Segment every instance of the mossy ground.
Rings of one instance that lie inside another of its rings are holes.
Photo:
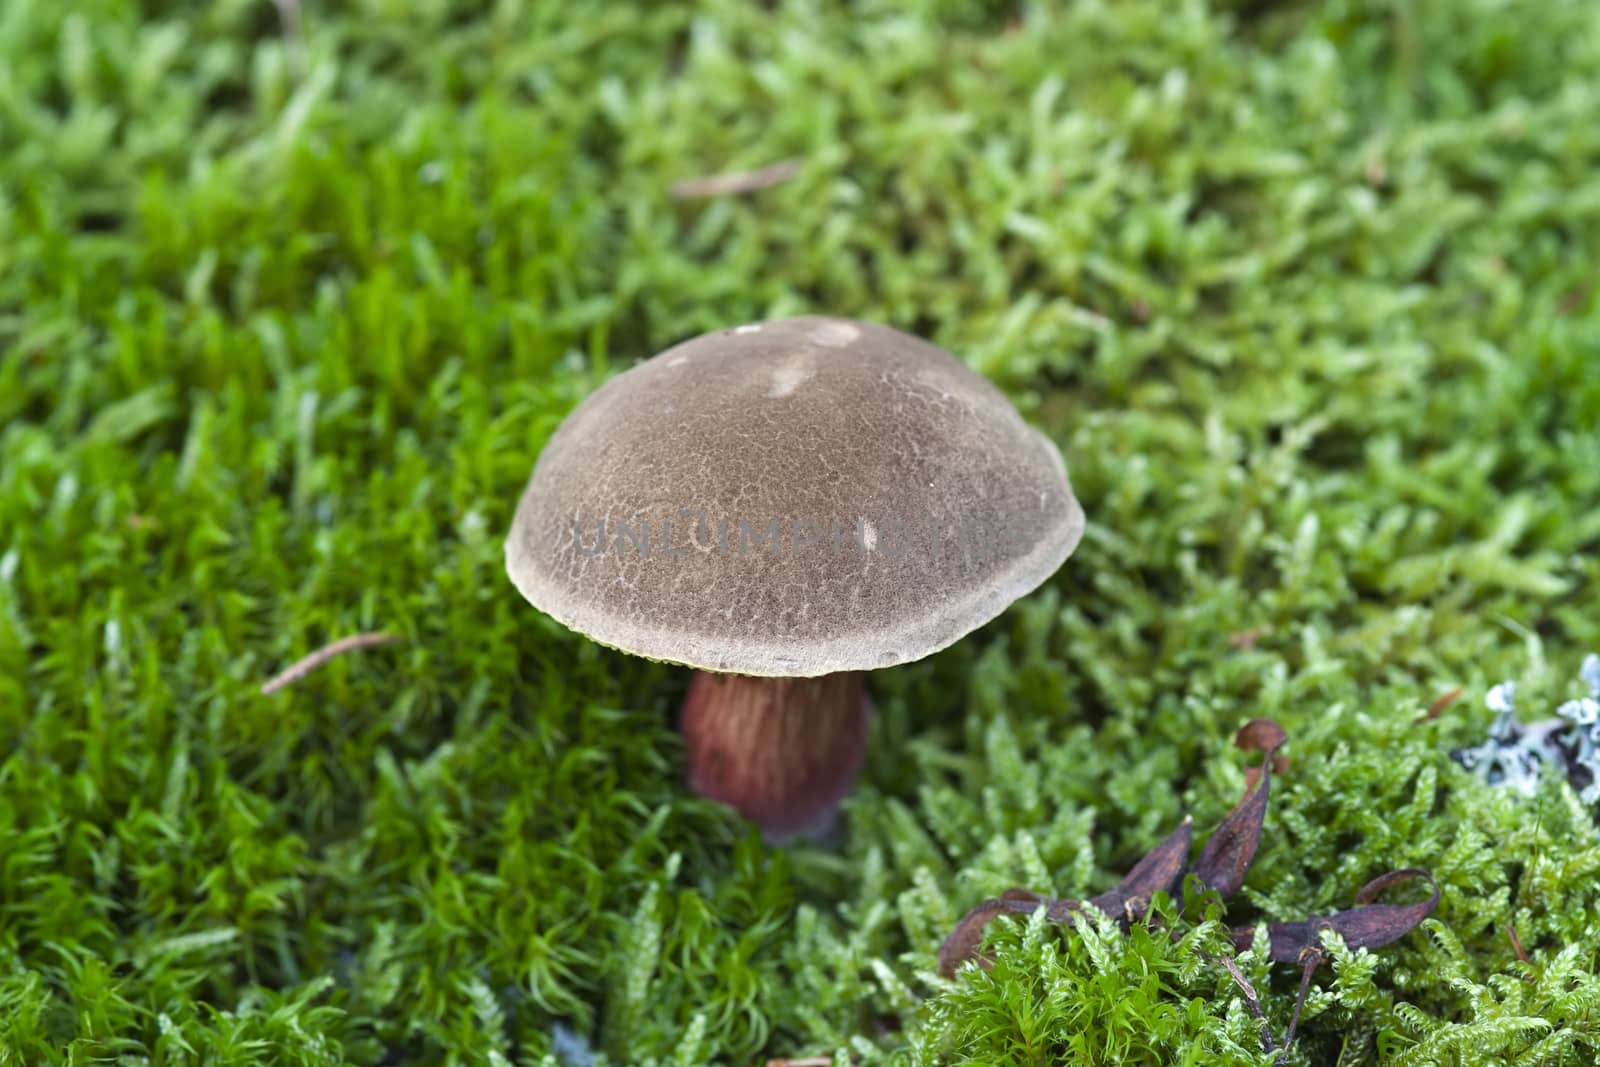
[[[1101,891],[1188,811],[1204,836],[1243,788],[1227,738],[1245,717],[1275,715],[1293,736],[1261,852],[1229,922],[1337,910],[1384,869],[1427,866],[1445,893],[1433,920],[1393,948],[1341,957],[1314,982],[1296,1062],[1587,1064],[1600,1054],[1600,845],[1590,814],[1557,782],[1528,800],[1489,790],[1448,761],[1446,749],[1482,739],[1485,685],[1516,676],[1527,708],[1570,695],[1581,655],[1600,646],[1600,11],[1591,0],[1333,0],[1329,3],[621,2],[5,0],[0,23],[0,1063],[535,1063],[581,1036],[614,1063],[750,1063],[762,1056],[837,1053],[836,1062],[1262,1063],[1255,1029],[1202,927],[1186,940],[1009,925],[995,973],[939,982],[932,954],[962,910],[1012,884],[1074,897]],[[671,721],[683,673],[596,648],[527,609],[502,576],[500,538],[535,455],[563,414],[610,371],[703,329],[810,309],[885,321],[932,337],[993,378],[1062,446],[1092,523],[1081,550],[1045,588],[948,653],[873,678],[881,715],[839,850],[765,848],[733,816],[686,795]],[[793,180],[746,197],[675,203],[674,180],[788,159],[804,161]],[[271,698],[256,691],[269,673],[329,639],[379,628],[406,642],[344,659]],[[1298,975],[1245,961],[1281,1037]],[[1457,684],[1468,698],[1425,726],[1420,709]]]

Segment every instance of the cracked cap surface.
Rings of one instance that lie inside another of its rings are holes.
[[[1027,424],[999,390],[948,352],[888,327],[836,318],[804,317],[740,326],[688,340],[614,377],[577,406],[551,437],[522,496],[505,547],[507,573],[528,601],[578,633],[630,653],[702,669],[758,676],[807,676],[886,667],[923,658],[987,622],[1051,575],[1077,546],[1085,521],[1056,446]]]

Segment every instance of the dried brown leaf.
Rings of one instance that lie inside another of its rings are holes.
[[[1257,781],[1205,844],[1193,870],[1204,883],[1226,899],[1236,893],[1241,886],[1258,847],[1270,796],[1271,768],[1278,749],[1287,741],[1287,734],[1280,725],[1269,719],[1252,719],[1241,728],[1235,738],[1236,746],[1245,751],[1262,751],[1267,754]]]
[[[1179,827],[1138,862],[1114,889],[1090,899],[1089,903],[1122,924],[1124,928],[1144,915],[1154,894],[1158,892],[1176,895],[1181,885],[1192,841],[1192,819],[1186,816]]]
[[[1300,921],[1273,923],[1268,926],[1271,960],[1305,965],[1309,953],[1321,954],[1320,932],[1327,929],[1337,932],[1351,949],[1376,948],[1393,943],[1411,932],[1434,910],[1440,898],[1439,886],[1426,870],[1406,869],[1386,873],[1368,883],[1357,894],[1355,908],[1329,916],[1319,916]],[[1433,891],[1427,900],[1408,905],[1373,904],[1374,899],[1392,885],[1420,878],[1427,881]],[[1242,952],[1253,944],[1254,929],[1240,928],[1232,932],[1234,944]]]
[[[992,968],[992,960],[978,952],[987,924],[1000,915],[1028,915],[1048,899],[1022,889],[1010,889],[1001,897],[983,901],[968,911],[941,945],[938,955],[939,973],[945,977],[952,977],[962,964],[973,958],[986,970]]]
[[[1117,887],[1087,902],[1118,921],[1124,928],[1143,916],[1155,892],[1175,894],[1180,886],[1191,844],[1192,820],[1186,817],[1178,828],[1137,863]],[[1007,889],[1000,897],[984,901],[967,912],[942,944],[938,956],[940,974],[950,978],[965,961],[975,958],[985,970],[992,966],[992,960],[978,952],[987,924],[1000,915],[1027,916],[1043,905],[1051,922],[1069,925],[1084,903],[1075,900],[1046,897],[1021,888]]]
[[[1326,959],[1319,935],[1325,930],[1336,931],[1352,949],[1384,947],[1411,932],[1436,908],[1440,889],[1429,873],[1416,868],[1389,872],[1371,881],[1357,893],[1354,908],[1328,916],[1268,925],[1271,960],[1296,963],[1302,970],[1300,989],[1281,1050],[1292,1046],[1314,973]],[[1207,842],[1192,870],[1206,885],[1227,899],[1239,890],[1260,843],[1273,774],[1283,774],[1288,763],[1277,754],[1288,738],[1281,726],[1270,719],[1254,719],[1239,729],[1234,742],[1241,751],[1262,751],[1266,756],[1258,767],[1246,768],[1247,792]],[[1181,886],[1192,835],[1192,820],[1186,816],[1182,824],[1130,870],[1117,887],[1086,902],[1120,922],[1124,930],[1146,915],[1151,898],[1159,891],[1176,896]],[[987,924],[999,915],[1029,915],[1043,906],[1050,921],[1070,925],[1085,902],[1045,897],[1027,890],[1013,889],[968,911],[939,951],[939,972],[949,978],[969,958],[989,969],[993,961],[978,953]],[[1253,986],[1232,959],[1208,957],[1228,971],[1260,1025],[1263,1048],[1269,1053],[1277,1052]],[[1390,886],[1421,878],[1433,888],[1429,899],[1406,906],[1374,903]],[[1250,948],[1255,930],[1242,927],[1231,932],[1237,950]],[[1522,957],[1514,930],[1506,929]]]
[[[1240,727],[1235,736],[1235,746],[1242,751],[1249,752],[1258,751],[1273,754],[1287,742],[1287,734],[1283,727],[1274,720],[1266,718],[1256,718],[1248,721]]]
[[[1186,816],[1179,827],[1141,859],[1116,887],[1086,902],[1116,920],[1125,929],[1146,914],[1151,900],[1158,891],[1175,897],[1180,891],[1192,842],[1192,819]],[[1208,841],[1194,869],[1206,883],[1226,897],[1238,891],[1258,845],[1270,789],[1270,771],[1262,777]],[[1085,902],[1043,896],[1024,889],[1009,889],[998,898],[983,901],[967,912],[941,946],[938,956],[939,972],[949,978],[966,960],[975,959],[987,970],[993,962],[979,952],[985,930],[990,921],[1001,915],[1028,915],[1043,905],[1051,922],[1070,924]],[[1236,734],[1235,743],[1242,751],[1263,751],[1268,755],[1264,767],[1270,767],[1287,736],[1281,726],[1266,718],[1248,721]]]

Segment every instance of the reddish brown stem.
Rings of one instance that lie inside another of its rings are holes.
[[[1320,949],[1307,949],[1301,955],[1303,960],[1301,984],[1289,1023],[1283,1047],[1284,1052],[1288,1051],[1294,1041],[1302,1011],[1308,996],[1310,982],[1313,974],[1323,961],[1324,957]]]
[[[1531,961],[1520,940],[1514,926],[1507,924],[1504,928],[1513,949],[1518,959],[1523,963],[1531,966]],[[1533,974],[1524,974],[1523,979],[1527,982],[1533,982],[1538,981]]]
[[[696,792],[729,805],[761,826],[768,840],[779,841],[796,835],[820,833],[828,827],[838,804],[850,790],[864,754],[871,705],[860,672],[839,673],[812,678],[762,678],[697,672],[686,697],[681,726],[687,750],[689,786]]]

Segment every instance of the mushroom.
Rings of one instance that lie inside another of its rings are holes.
[[[1085,522],[1056,445],[1027,425],[998,388],[934,345],[884,326],[828,317],[798,317],[739,326],[688,340],[614,377],[577,406],[550,438],[521,497],[505,547],[508,575],[527,601],[576,632],[631,654],[696,668],[680,717],[690,788],[739,810],[774,841],[824,830],[861,767],[871,709],[863,672],[922,659],[996,617],[1052,574],[1076,548]]]

